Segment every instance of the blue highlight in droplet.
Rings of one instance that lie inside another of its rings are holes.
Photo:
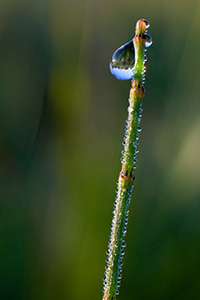
[[[134,49],[133,40],[130,41],[116,50],[113,55],[112,58],[110,65],[110,69],[112,74],[117,78],[121,80],[128,80],[132,78],[133,76],[133,71],[135,60],[135,54]]]
[[[130,68],[126,69],[122,69],[115,67],[112,66],[112,63],[110,63],[110,70],[113,75],[118,79],[123,80],[130,80],[133,76],[133,67],[132,69]]]

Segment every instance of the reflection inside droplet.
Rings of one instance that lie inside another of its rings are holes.
[[[133,76],[133,69],[135,61],[135,55],[134,51],[133,40],[131,40],[131,41],[122,46],[115,51],[112,57],[112,59],[110,65],[110,69],[113,75],[117,78],[121,80],[128,80],[132,78]]]
[[[152,43],[152,39],[150,35],[146,34],[145,33],[144,39],[145,37],[145,46],[146,48],[150,47]]]
[[[149,22],[145,19],[143,19],[143,23],[144,21],[146,25],[146,29],[148,29],[150,26]]]

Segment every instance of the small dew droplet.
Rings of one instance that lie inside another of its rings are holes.
[[[133,107],[129,106],[128,108],[128,112],[131,113],[134,111]]]
[[[143,19],[143,21],[146,25],[146,29],[148,29],[150,26],[149,22],[145,19]]]
[[[136,141],[133,142],[133,147],[136,148],[137,148],[138,142]]]
[[[150,47],[152,43],[152,39],[150,35],[146,34],[145,33],[144,39],[145,37],[145,46],[146,48]]]
[[[128,80],[132,78],[133,76],[133,69],[135,61],[135,55],[134,51],[133,40],[131,40],[131,41],[122,46],[115,51],[112,57],[112,59],[110,65],[110,69],[112,74],[117,78],[121,80]]]

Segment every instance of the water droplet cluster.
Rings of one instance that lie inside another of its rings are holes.
[[[129,206],[131,198],[132,189],[133,185],[131,185],[128,189],[122,186],[118,183],[117,193],[114,205],[113,219],[112,222],[110,239],[108,247],[107,255],[105,275],[104,286],[104,293],[108,286],[114,285],[116,290],[116,296],[119,292],[118,289],[119,289],[121,278],[122,263],[122,259],[124,254],[124,249],[126,245],[124,241],[125,236],[127,231],[128,218],[129,212]],[[115,277],[113,282],[113,276]]]
[[[122,165],[129,165],[129,171],[136,169],[137,153],[138,155],[139,149],[138,151],[139,139],[139,135],[141,131],[140,122],[141,124],[142,112],[142,103],[141,101],[138,108],[136,111],[133,107],[129,106],[128,111],[128,118],[126,122],[126,126],[125,133],[124,141],[122,145],[124,146],[122,153],[122,157],[121,161]],[[132,126],[129,126],[131,122]]]

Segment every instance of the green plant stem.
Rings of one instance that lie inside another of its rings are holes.
[[[146,24],[143,19],[137,21],[135,38],[133,40],[135,51],[135,63],[133,71],[133,78],[129,98],[128,116],[124,144],[124,148],[122,160],[122,166],[118,181],[118,185],[117,194],[115,202],[114,214],[112,222],[110,241],[108,251],[107,265],[105,274],[104,291],[103,300],[115,300],[118,293],[118,289],[120,281],[122,260],[125,245],[124,240],[128,219],[129,207],[133,185],[135,177],[134,173],[140,128],[139,127],[141,119],[142,105],[142,100],[145,94],[143,83],[143,75],[145,71],[145,36]]]

